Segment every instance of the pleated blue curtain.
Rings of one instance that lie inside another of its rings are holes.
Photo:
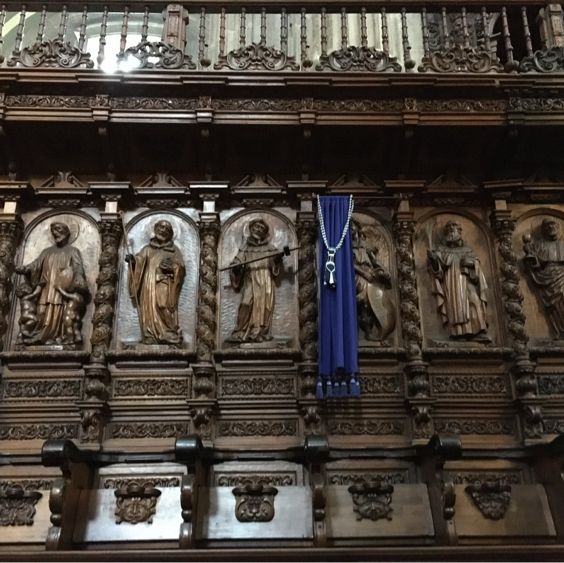
[[[359,396],[360,388],[356,375],[358,371],[358,332],[354,261],[350,228],[343,245],[335,254],[335,274],[336,286],[332,288],[324,285],[327,250],[319,231],[320,283],[318,337],[318,355],[319,375],[316,392],[317,399]],[[336,247],[347,221],[349,209],[350,196],[320,196],[319,201],[329,246]]]

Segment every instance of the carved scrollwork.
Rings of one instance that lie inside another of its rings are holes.
[[[116,525],[125,522],[132,524],[144,523],[151,524],[156,511],[156,507],[161,491],[152,487],[143,487],[134,483],[130,483],[127,487],[118,489],[114,493],[116,497],[115,519]]]
[[[442,496],[443,514],[445,520],[450,520],[454,517],[455,513],[456,494],[453,482],[449,481],[450,482],[443,482],[442,485],[441,498]]]
[[[93,68],[94,64],[89,53],[85,53],[78,48],[60,39],[55,40],[40,42],[36,43],[17,52],[8,60],[7,64],[12,67],[20,64],[25,67],[43,67],[76,68],[82,66],[86,68]]]
[[[216,485],[226,487],[244,486],[250,484],[256,484],[279,487],[280,486],[289,486],[296,485],[296,481],[295,474],[227,474],[216,474]]]
[[[529,72],[536,72],[545,73],[558,72],[564,70],[564,47],[554,47],[554,48],[535,51],[532,55],[527,56],[522,59],[519,65],[519,71],[524,73]]]
[[[318,71],[329,69],[335,71],[339,71],[382,72],[389,71],[400,72],[402,69],[401,65],[397,62],[396,57],[390,57],[387,53],[380,51],[373,47],[361,46],[350,46],[334,51],[327,55],[321,55],[318,63],[315,68]]]
[[[384,518],[391,521],[393,509],[391,505],[394,486],[384,481],[377,480],[375,481],[363,482],[349,486],[348,491],[352,494],[353,510],[357,516],[357,520],[370,519],[374,521]]]
[[[278,491],[275,487],[266,485],[260,483],[247,483],[246,485],[235,487],[232,491],[236,499],[235,516],[239,522],[267,522],[272,521],[275,515],[274,498],[277,495]]]
[[[0,490],[0,526],[32,526],[36,510],[35,506],[42,496],[40,492],[31,490],[27,490],[17,485],[4,490]]]
[[[196,69],[196,64],[192,62],[191,57],[187,55],[181,50],[174,47],[163,42],[157,42],[143,41],[136,45],[125,50],[124,53],[118,55],[118,61],[126,61],[131,57],[137,60],[137,69],[151,69],[155,68],[170,69],[178,69],[182,68],[189,69]]]
[[[293,71],[297,71],[301,68],[293,56],[289,56],[284,52],[261,42],[241,47],[239,49],[230,51],[227,55],[219,55],[218,62],[214,64],[214,69],[219,70],[223,68],[228,68],[232,70],[256,70],[279,71],[288,69]]]
[[[425,72],[429,71],[442,73],[459,72],[479,73],[494,72],[503,72],[503,68],[497,56],[490,51],[481,47],[466,47],[459,45],[455,45],[449,48],[445,48],[431,53],[423,58],[418,70],[421,72]]]
[[[466,486],[465,490],[470,496],[475,505],[486,519],[499,520],[504,518],[510,503],[511,497],[511,486],[505,480],[497,480],[495,481],[486,481],[479,483],[474,483]]]

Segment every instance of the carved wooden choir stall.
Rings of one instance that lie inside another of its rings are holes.
[[[564,537],[564,248],[564,13],[559,3],[437,4],[419,1],[323,2],[91,2],[1,4],[0,8],[0,560],[377,560],[560,559]]]

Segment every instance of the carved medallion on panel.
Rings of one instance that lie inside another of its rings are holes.
[[[564,346],[564,217],[544,214],[535,214],[522,217],[518,222],[514,235],[514,245],[517,252],[525,281],[521,284],[524,300],[523,305],[527,326],[527,331],[536,341],[536,345],[557,346]]]
[[[235,515],[239,522],[268,522],[273,520],[275,514],[274,499],[278,492],[275,487],[255,482],[236,487],[232,491],[236,499]]]
[[[141,351],[180,349],[193,350],[197,299],[199,242],[196,227],[189,218],[178,213],[159,212],[144,214],[135,218],[126,226],[127,248],[123,249],[124,266],[119,293],[117,343],[117,348]]]
[[[16,485],[0,491],[0,526],[29,526],[33,525],[36,510],[35,506],[42,496],[41,492],[25,489],[21,485]]]
[[[494,481],[487,481],[475,483],[466,486],[465,490],[470,496],[475,505],[486,519],[499,520],[505,516],[511,500],[511,486],[505,480],[496,480]]]
[[[416,236],[416,258],[419,288],[425,336],[428,347],[469,349],[492,345],[497,338],[497,326],[496,293],[492,271],[491,247],[486,235],[472,219],[455,213],[446,213],[432,216],[420,223]]]
[[[93,304],[92,299],[98,267],[99,237],[96,225],[83,215],[66,213],[47,217],[33,224],[26,236],[21,263],[14,269],[19,276],[15,284],[19,305],[15,321],[15,347],[19,350],[83,350],[89,336]]]
[[[297,294],[296,287],[297,253],[288,251],[297,246],[295,231],[284,216],[266,211],[253,211],[235,215],[226,225],[220,241],[220,264],[224,269],[220,278],[220,340],[223,350],[281,350],[294,348],[297,344],[294,340],[298,329]]]
[[[156,507],[158,499],[162,492],[157,489],[149,486],[143,487],[135,483],[131,483],[126,487],[118,489],[114,493],[116,497],[115,519],[116,525],[125,522],[132,524],[144,523],[151,524],[156,511]]]
[[[388,234],[383,227],[372,216],[356,213],[353,218],[351,226],[354,260],[359,331],[359,345],[364,346],[384,346],[393,344],[397,315],[395,289],[395,281],[392,276],[392,257],[390,240]]]
[[[359,483],[349,486],[348,491],[352,494],[353,510],[356,514],[357,520],[370,519],[374,521],[384,518],[391,521],[393,509],[391,505],[394,486],[388,483],[377,480],[373,481]]]

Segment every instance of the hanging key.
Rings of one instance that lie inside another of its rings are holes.
[[[336,268],[335,261],[334,261],[336,250],[332,248],[328,250],[325,266],[324,286],[331,288],[335,288],[336,286],[335,272]]]

